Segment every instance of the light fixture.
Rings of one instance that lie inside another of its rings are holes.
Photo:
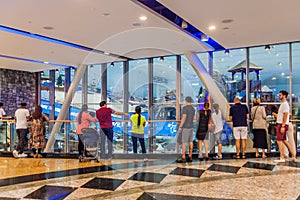
[[[187,22],[183,20],[181,26],[183,29],[186,29],[188,26]]]
[[[160,61],[164,61],[164,57],[162,55],[159,59]]]
[[[143,21],[147,20],[147,17],[145,16],[141,16],[139,19]]]
[[[210,39],[209,38],[207,35],[203,34],[201,36],[201,41],[206,42]]]
[[[231,54],[229,53],[231,52],[227,49],[226,48],[224,53],[227,55]]]
[[[265,50],[268,51],[270,50],[270,45],[265,45]]]
[[[110,67],[114,67],[114,62],[111,62]]]
[[[110,55],[110,53],[108,52],[104,52],[105,55]]]
[[[216,26],[212,25],[211,27],[210,25],[208,29],[211,30],[215,30],[216,28]]]

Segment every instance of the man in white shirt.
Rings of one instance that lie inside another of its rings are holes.
[[[6,114],[3,108],[3,104],[4,103],[0,102],[0,118],[7,116],[6,115]]]
[[[13,151],[13,155],[15,158],[26,157],[27,157],[27,154],[24,153],[25,142],[27,133],[27,120],[31,119],[30,118],[29,110],[27,109],[26,108],[27,104],[25,103],[21,103],[21,107],[20,108],[16,110],[15,114],[16,126],[16,130],[18,137],[18,143],[16,148],[17,149]]]
[[[280,153],[280,159],[274,160],[274,162],[285,162],[284,155],[284,148],[283,144],[287,147],[292,156],[292,161],[297,162],[296,156],[296,152],[292,150],[291,146],[287,140],[286,139],[286,134],[288,130],[289,126],[289,106],[287,100],[288,92],[283,90],[279,92],[279,98],[282,102],[279,108],[278,113],[279,114],[273,113],[272,113],[276,118],[277,116],[277,123],[276,138]]]

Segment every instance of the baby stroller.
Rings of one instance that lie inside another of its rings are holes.
[[[100,136],[98,132],[95,129],[91,128],[83,128],[82,130],[83,134],[79,134],[80,139],[84,145],[84,149],[83,153],[84,154],[79,156],[79,161],[81,162],[85,159],[93,160],[95,159],[98,163],[100,160],[100,155],[98,150],[99,148]]]

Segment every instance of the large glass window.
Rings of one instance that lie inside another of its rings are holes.
[[[260,97],[262,102],[279,102],[278,96],[279,90],[284,90],[289,91],[289,80],[290,76],[289,71],[289,48],[288,44],[282,44],[278,45],[271,45],[269,50],[265,50],[264,46],[252,48],[250,48],[250,68],[249,68],[251,76],[250,77],[250,101],[255,97]]]
[[[233,102],[234,97],[239,96],[242,102],[246,102],[246,77],[245,73],[246,69],[246,63],[245,59],[246,59],[245,49],[237,49],[231,50],[229,54],[225,54],[224,51],[213,52],[213,77],[216,83],[221,91],[225,96],[228,102]]]
[[[123,110],[123,99],[124,101],[123,94],[123,62],[115,62],[114,65],[108,65],[107,68],[107,100],[109,107],[110,107],[116,111],[122,112]],[[123,144],[124,134],[126,134],[124,131],[124,126],[123,117],[118,115],[113,115],[113,123],[114,129],[113,127],[114,135],[113,144],[115,154],[116,153],[123,153]]]
[[[129,89],[128,93],[129,97],[128,104],[128,109],[130,114],[129,118],[135,111],[135,107],[138,105],[141,106],[142,110],[142,115],[146,116],[146,120],[148,120],[148,82],[148,59],[143,59],[141,60],[137,60],[129,61]],[[131,126],[129,126],[128,136],[128,151],[131,152],[133,151],[132,147],[131,132]],[[146,149],[148,145],[148,133],[149,123],[147,123],[145,127],[145,137]]]
[[[181,104],[184,104],[184,98],[187,96],[191,96],[194,102],[194,103],[198,103],[207,101],[208,93],[208,92],[193,68],[188,61],[185,56],[182,56],[181,59]],[[206,68],[207,71],[208,69],[208,54],[206,53],[200,53],[202,54],[198,54],[198,56],[202,63]]]
[[[49,99],[50,91],[49,93],[50,88],[51,87],[49,87],[51,83],[50,78],[50,71],[49,70],[41,72],[41,100],[40,105],[42,106],[43,110],[44,113],[49,114],[49,110],[52,108],[50,108]]]
[[[90,65],[88,68],[87,72],[88,74],[87,82],[88,86],[87,87],[88,89],[87,94],[87,98],[89,109],[91,112],[95,112],[98,108],[99,110],[99,104],[101,101],[101,65]]]
[[[153,119],[156,120],[153,124],[153,133],[155,137],[154,144],[154,152],[166,152],[175,151],[176,142],[175,138],[176,134],[176,98],[177,100],[176,91],[176,56],[168,56],[170,57],[158,58],[154,58],[153,61],[153,108]]]

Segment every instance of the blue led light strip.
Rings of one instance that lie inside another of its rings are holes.
[[[211,38],[209,36],[208,41],[202,41],[201,38],[201,34],[205,34],[199,30],[195,27],[187,22],[182,18],[166,7],[162,4],[155,0],[135,0],[147,7],[158,14],[172,22],[174,24],[181,29],[186,31],[189,33],[204,44],[213,49],[214,50],[225,50],[225,48],[217,42]],[[186,28],[182,28],[181,26],[183,22],[186,23]]]
[[[93,52],[101,54],[106,55],[105,52],[100,50],[76,44],[53,38],[37,34],[32,33],[25,31],[12,28],[6,26],[0,25],[0,30],[16,34],[41,40],[45,41],[62,45],[67,46],[73,48],[81,49],[81,50]],[[111,53],[109,53],[109,56],[116,57],[121,59],[130,60],[131,58],[126,57]]]
[[[42,61],[29,59],[25,58],[21,58],[12,56],[4,55],[0,54],[0,55],[1,58],[5,58],[17,60],[29,62],[31,62],[43,64],[55,66],[64,67],[75,67],[73,66],[67,65],[54,63],[50,62],[46,62]]]

